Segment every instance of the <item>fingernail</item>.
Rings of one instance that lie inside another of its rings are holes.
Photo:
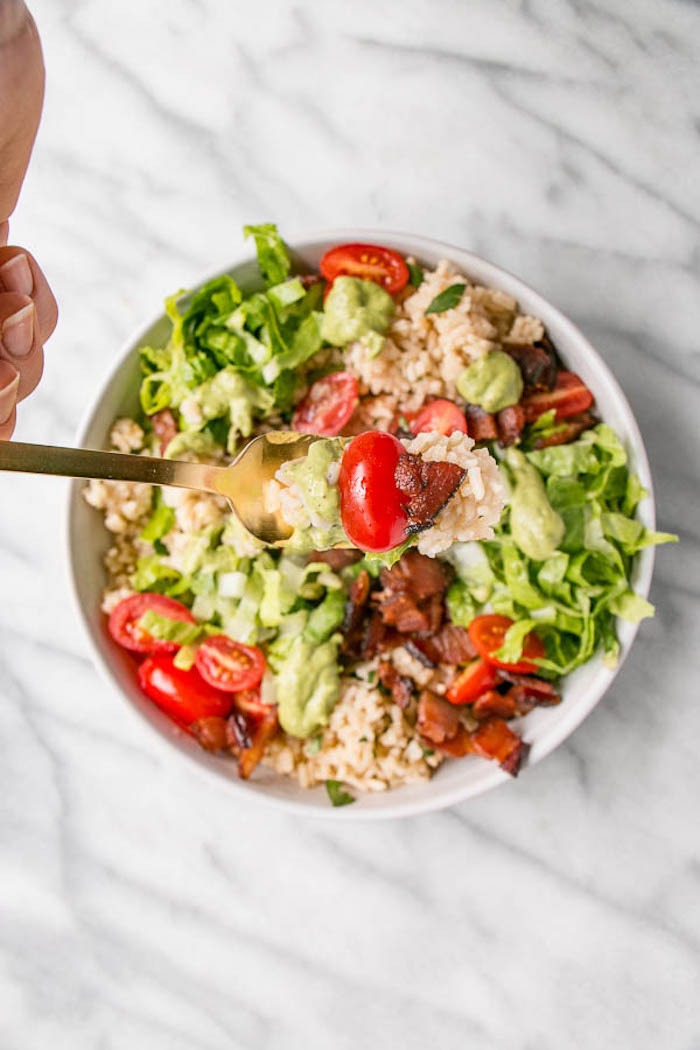
[[[6,291],[31,296],[34,289],[33,277],[27,256],[23,253],[13,257],[0,267],[0,278]]]
[[[4,424],[9,418],[15,406],[17,393],[19,388],[20,376],[19,372],[6,361],[0,359],[0,425]]]
[[[34,303],[30,303],[14,314],[7,318],[2,325],[2,343],[7,353],[11,356],[17,358],[25,357],[31,350],[34,339]]]

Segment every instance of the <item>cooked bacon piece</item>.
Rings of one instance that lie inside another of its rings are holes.
[[[475,730],[471,734],[471,741],[475,752],[482,757],[498,761],[501,767],[514,777],[518,774],[525,751],[525,746],[523,742],[501,718],[494,717],[486,720]]]
[[[561,424],[555,433],[548,436],[538,438],[534,443],[534,448],[538,449],[570,443],[574,440],[584,431],[594,426],[597,421],[592,412],[585,412],[575,416],[571,417]]]
[[[430,636],[414,638],[411,643],[428,661],[430,665],[443,664],[458,665],[465,664],[476,657],[477,653],[469,638],[466,628],[451,624],[445,624],[438,632]]]
[[[502,409],[497,414],[497,421],[500,443],[504,446],[509,446],[515,443],[519,439],[526,422],[525,413],[522,407],[518,404]]]
[[[233,754],[237,756],[252,746],[252,741],[248,721],[243,713],[234,710],[227,720],[226,734],[227,738],[227,745]]]
[[[471,712],[476,719],[482,720],[493,716],[504,719],[509,719],[525,715],[536,706],[536,700],[520,691],[520,687],[514,687],[506,693],[500,693],[495,690],[487,690],[472,703]]]
[[[174,415],[170,409],[164,409],[154,414],[150,419],[153,430],[160,442],[160,455],[163,456],[168,445],[178,433],[178,427]]]
[[[495,416],[476,405],[466,404],[465,413],[467,419],[469,436],[473,438],[476,443],[481,443],[496,440],[498,437],[498,428]]]
[[[547,391],[553,389],[556,381],[557,370],[556,355],[553,346],[546,336],[539,344],[507,344],[503,348],[517,363],[521,371],[527,393],[538,391]]]
[[[410,499],[418,495],[424,486],[423,479],[423,462],[419,456],[408,453],[403,453],[399,457],[394,473],[394,477],[397,487],[402,494]]]
[[[445,700],[428,690],[424,690],[419,694],[417,724],[422,735],[433,743],[440,745],[456,737],[461,727],[461,723],[458,710]]]
[[[276,708],[251,725],[249,746],[241,750],[238,756],[238,766],[239,776],[243,779],[248,779],[254,769],[263,757],[264,751],[268,743],[276,734],[278,726]]]
[[[227,749],[227,723],[225,717],[211,716],[200,719],[191,725],[190,729],[200,745],[207,751],[214,752]]]
[[[449,567],[436,559],[425,556],[414,550],[408,550],[391,569],[382,569],[380,579],[383,589],[380,595],[392,592],[408,592],[418,601],[422,601],[436,594],[443,594],[449,585],[451,577]]]
[[[403,636],[398,633],[396,629],[384,623],[379,612],[373,612],[367,625],[362,642],[360,655],[363,660],[370,660],[379,653],[390,650],[402,644],[404,640]]]
[[[556,705],[561,701],[561,697],[551,682],[533,675],[518,674],[502,669],[497,669],[496,674],[499,679],[521,689],[524,695],[534,699],[538,705],[547,706]]]
[[[363,627],[366,610],[370,595],[371,583],[369,574],[366,570],[362,570],[351,585],[345,608],[343,628],[343,642],[342,647],[345,654],[360,655],[363,639]]]
[[[395,472],[395,479],[398,489],[406,499],[404,506],[409,520],[405,530],[407,534],[414,534],[432,526],[437,515],[454,495],[465,477],[466,471],[456,464],[440,461],[427,461],[408,453],[403,453],[399,458]]]
[[[435,745],[440,751],[452,757],[460,758],[474,751],[471,735],[461,724],[455,737],[451,739]]]
[[[394,701],[402,710],[406,709],[412,697],[413,691],[413,684],[410,678],[400,675],[392,662],[383,659],[379,664],[378,669],[379,680],[391,694]]]
[[[331,549],[323,551],[313,551],[308,558],[309,563],[316,562],[320,562],[328,565],[331,570],[335,572],[339,572],[348,567],[354,564],[363,557],[363,552],[355,549]]]
[[[404,591],[386,595],[379,607],[380,613],[385,623],[395,627],[400,633],[407,633],[420,632],[429,630],[429,621],[427,615],[419,608],[415,599]]]

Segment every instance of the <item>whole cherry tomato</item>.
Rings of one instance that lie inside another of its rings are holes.
[[[342,458],[339,479],[341,518],[345,532],[354,545],[364,551],[383,552],[399,545],[406,539],[407,516],[394,477],[399,456],[404,452],[403,445],[392,434],[370,431],[355,437],[345,450]]]

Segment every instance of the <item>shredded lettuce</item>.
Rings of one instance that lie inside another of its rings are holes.
[[[653,605],[633,592],[630,582],[634,556],[647,546],[675,541],[676,537],[667,533],[649,531],[633,514],[645,493],[637,477],[629,469],[626,452],[611,427],[600,423],[574,442],[527,453],[528,461],[538,470],[545,483],[548,500],[565,523],[565,532],[555,553],[544,561],[535,561],[520,550],[511,531],[508,508],[492,540],[457,548],[448,556],[458,575],[448,592],[448,605],[454,622],[466,624],[484,604],[516,621],[507,633],[499,655],[504,661],[515,662],[520,658],[525,637],[532,629],[544,640],[546,655],[539,663],[539,673],[554,677],[572,672],[601,649],[606,663],[613,666],[620,652],[615,627],[615,617],[634,622],[653,615]]]
[[[252,428],[252,421],[265,418],[273,410],[290,412],[297,383],[296,370],[322,347],[321,308],[322,284],[317,282],[307,289],[298,278],[289,277],[291,265],[286,247],[273,224],[245,227],[245,233],[254,237],[266,290],[245,295],[229,274],[213,279],[192,294],[180,292],[166,300],[166,312],[173,325],[166,347],[143,346],[140,353],[143,376],[140,394],[143,411],[149,416],[166,408],[178,410],[196,392],[196,399],[209,405],[200,424],[188,427],[195,430],[222,417],[231,428],[228,438],[229,449]],[[239,388],[226,400],[227,390],[217,390],[215,384],[228,382],[235,374]],[[222,370],[230,379],[219,380]],[[184,415],[180,423],[189,426]]]
[[[276,285],[285,280],[291,270],[291,265],[288,250],[278,232],[277,225],[270,223],[255,225],[245,225],[243,231],[246,238],[252,236],[255,242],[260,271],[268,285]]]

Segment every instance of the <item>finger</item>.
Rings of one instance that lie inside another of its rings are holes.
[[[58,306],[49,285],[41,269],[31,254],[20,247],[0,247],[0,291],[12,292],[31,297],[35,304],[41,344],[45,343],[54,331],[58,316]]]
[[[14,209],[26,171],[38,125],[43,101],[44,81],[44,69],[40,43],[35,25],[24,3],[19,0],[0,0],[0,221],[8,218]]]
[[[0,439],[9,439],[13,431],[16,413],[16,405],[20,379],[20,374],[10,363],[0,359]]]
[[[6,245],[9,237],[9,222],[6,220],[0,223],[0,246]]]
[[[35,305],[31,298],[15,293],[0,293],[0,359],[8,363],[20,373],[17,401],[21,401],[32,392],[40,380],[43,370],[43,351],[39,336]]]

